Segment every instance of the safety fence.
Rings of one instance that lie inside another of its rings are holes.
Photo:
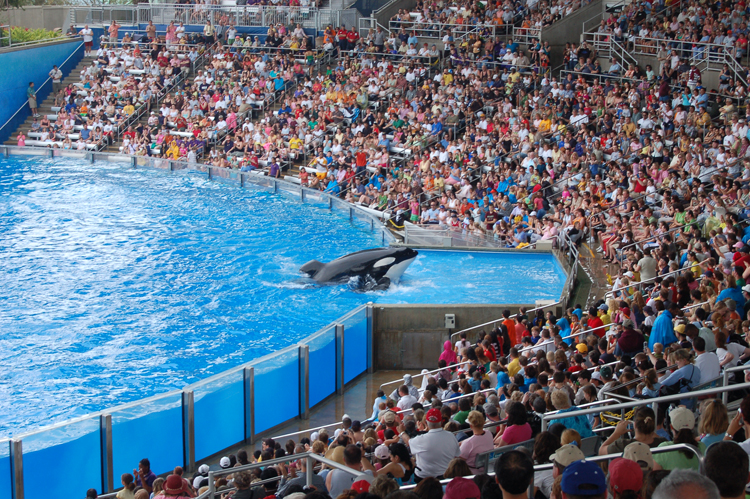
[[[192,471],[196,462],[242,442],[250,443],[295,418],[307,419],[310,409],[331,395],[343,393],[345,385],[364,372],[372,370],[372,314],[371,303],[356,308],[298,343],[177,390],[102,411],[0,441],[0,497],[39,499],[50,496],[75,497],[92,486],[103,492],[112,492],[116,485],[114,478],[131,471],[141,458],[148,456],[156,474],[168,472],[178,465]],[[212,180],[283,194],[301,202],[319,205],[349,219],[362,228],[381,232],[383,243],[391,242],[392,236],[375,217],[338,198],[283,180],[257,174],[193,163],[93,152],[0,146],[0,153],[5,157],[12,155],[77,158],[84,162],[124,163],[131,168],[200,175]],[[49,463],[75,463],[76,472],[72,474],[67,466]],[[274,410],[264,410],[272,400]]]
[[[305,28],[320,30],[330,24],[340,27],[343,14],[345,20],[352,20],[351,13],[357,9],[322,9],[314,7],[253,5],[165,4],[146,3],[127,7],[106,5],[70,7],[70,23],[76,26],[86,24],[105,27],[114,21],[126,25],[137,25],[152,22],[158,25],[168,24],[172,21],[189,26],[202,26],[208,21],[217,24],[224,21],[227,25],[232,22],[237,26],[259,27],[274,26],[281,24],[287,26],[299,23]]]

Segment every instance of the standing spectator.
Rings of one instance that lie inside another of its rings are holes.
[[[113,20],[108,28],[109,38],[110,43],[115,44],[117,43],[118,39],[118,32],[121,25],[117,24],[117,22]]]
[[[427,413],[425,417],[429,431],[408,441],[412,453],[416,459],[415,481],[418,482],[427,477],[433,477],[441,479],[451,461],[455,458],[460,456],[460,449],[457,441],[453,434],[442,429],[442,416],[440,410],[432,407]]]
[[[61,80],[63,75],[62,71],[57,67],[59,66],[54,65],[52,70],[49,73],[50,78],[52,79],[53,85],[53,94],[57,96],[57,94],[61,88]]]
[[[88,57],[91,55],[93,44],[93,30],[90,29],[88,25],[85,25],[83,29],[78,32],[78,35],[83,36],[84,44],[84,57]]]
[[[665,347],[673,343],[677,342],[673,327],[673,318],[683,315],[678,303],[670,302],[667,310],[664,310],[655,320],[649,339],[649,349],[653,351],[654,343],[661,343]]]
[[[154,41],[156,38],[156,28],[152,21],[150,20],[146,28],[147,38],[148,36],[149,41]]]
[[[37,104],[36,93],[34,89],[34,83],[30,81],[27,91],[27,96],[30,109],[32,113],[33,117],[39,117],[39,114],[37,112]]]

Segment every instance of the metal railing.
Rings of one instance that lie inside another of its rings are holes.
[[[730,373],[747,371],[750,370],[750,366],[742,364],[742,365],[723,369],[722,377],[723,387],[729,386],[729,375]],[[722,403],[726,406],[728,402],[728,392],[724,392],[722,395]]]
[[[463,363],[458,363],[449,365],[443,368],[439,368],[434,370],[411,375],[412,378],[436,373],[441,371],[445,369],[450,369],[456,367],[460,367]],[[380,388],[390,385],[398,383],[403,383],[403,377],[400,379],[383,383],[380,386]]]
[[[306,28],[320,30],[328,25],[341,26],[342,13],[355,9],[323,9],[315,7],[258,5],[239,5],[235,6],[196,4],[146,4],[134,6],[102,5],[98,6],[74,6],[70,8],[70,25],[108,26],[113,20],[125,26],[136,26],[151,21],[155,24],[169,24],[171,20],[186,25],[203,25],[209,20],[215,25],[221,21],[234,22],[235,26],[265,27],[281,24],[287,26],[299,23]]]
[[[490,325],[494,327],[499,323],[502,323],[506,318],[501,316],[500,318],[480,324],[467,328],[461,330],[457,332],[452,334],[450,338],[452,343],[456,336],[477,329]],[[556,302],[547,304],[537,307],[531,309],[525,312],[527,314],[548,308],[557,306],[561,304],[561,300]],[[520,313],[512,314],[508,317],[512,319],[521,315],[520,311]]]
[[[653,405],[655,412],[658,404],[665,402],[678,402],[681,400],[722,394],[726,392],[731,391],[750,388],[750,383],[739,384],[682,393],[621,403],[608,406],[608,409],[612,411],[620,411],[644,405]],[[596,414],[600,411],[596,408],[588,408],[586,409],[571,411],[561,414],[543,415],[542,420],[542,431],[546,431],[551,421],[577,416],[584,416]]]

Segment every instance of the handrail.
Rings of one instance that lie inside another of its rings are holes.
[[[750,370],[750,366],[745,364],[742,365],[723,369],[722,378],[723,376],[723,385],[725,388],[728,384],[729,379],[729,373]],[[728,402],[728,393],[724,392],[722,395],[722,403],[726,406]]]
[[[496,324],[505,320],[505,318],[503,317],[498,319],[464,329],[452,334],[450,338],[451,342],[455,336],[465,332],[471,331],[485,326],[490,325]],[[563,300],[561,300],[554,303],[548,304],[528,310],[526,314],[547,308],[556,306],[561,304]],[[519,311],[519,313],[513,314],[508,318],[514,318],[521,315]]]
[[[411,374],[412,378],[419,376],[423,376],[441,371],[444,369],[449,369],[455,367],[459,367],[467,362],[461,362],[463,363],[458,363],[447,366],[443,368],[439,368],[434,370],[412,375]],[[397,383],[403,382],[403,376],[401,379],[388,382],[381,384],[380,387],[381,387]]]
[[[690,444],[674,444],[666,446],[651,448],[652,454],[657,454],[685,450],[691,450],[701,462],[703,460],[703,456],[697,448]],[[596,462],[607,461],[622,457],[623,453],[617,453],[595,456],[585,457],[586,461]],[[534,465],[534,472],[553,469],[554,463],[546,463],[542,464]],[[416,484],[401,486],[400,490],[410,490],[415,488]],[[451,482],[454,478],[449,478],[440,480],[441,485],[445,485]],[[491,476],[495,475],[494,470],[486,470],[486,475]],[[462,477],[471,480],[477,475]]]
[[[645,280],[634,282],[627,286],[623,286],[618,288],[613,289],[605,293],[604,297],[615,294],[615,292],[630,288],[635,286],[654,281],[661,278],[668,277],[668,276],[683,272],[688,272],[691,270],[688,268],[680,268],[680,269],[655,276],[655,277]]]
[[[447,399],[443,402],[451,402],[465,398],[474,396],[477,394],[491,392],[496,393],[496,389],[491,388],[487,389],[481,390],[467,394],[462,395],[458,397]],[[412,411],[412,408],[402,410],[396,411],[395,410],[396,414],[401,414],[407,412]],[[424,408],[432,407],[432,404],[427,404],[423,405],[423,409]]]
[[[733,385],[729,387],[720,387],[697,391],[694,391],[640,400],[612,405],[608,409],[616,411],[624,409],[629,409],[639,405],[646,405],[650,404],[655,405],[664,402],[675,402],[680,400],[711,395],[717,395],[729,391],[750,388],[750,382]],[[573,416],[596,414],[599,410],[591,408],[561,414],[557,414],[547,417],[543,414],[542,421],[542,431],[546,431],[550,420],[555,420]]]
[[[660,238],[665,235],[670,234],[676,231],[682,230],[685,228],[699,223],[697,218],[689,223],[680,225],[671,229],[664,233],[654,235],[644,239],[636,241],[618,249],[620,253],[629,248],[643,243],[655,239]]]
[[[19,109],[0,127],[0,136],[2,136],[2,132],[9,123],[11,123],[18,114],[25,109],[28,104],[28,99],[26,99]],[[85,46],[82,41],[79,46],[67,57],[65,61],[57,66],[60,67],[64,65]],[[37,92],[49,82],[53,78],[49,77],[38,87]]]

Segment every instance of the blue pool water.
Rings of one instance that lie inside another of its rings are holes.
[[[362,303],[532,303],[537,299],[558,299],[565,275],[550,255],[473,253],[423,251],[398,285],[384,292],[355,293],[346,286],[315,286],[298,275],[298,267],[310,259],[328,260],[353,251],[380,246],[381,236],[328,210],[253,188],[246,189],[209,181],[197,174],[136,171],[117,165],[68,160],[0,158],[0,318],[0,436],[14,434],[101,409],[181,387],[296,342]]]

